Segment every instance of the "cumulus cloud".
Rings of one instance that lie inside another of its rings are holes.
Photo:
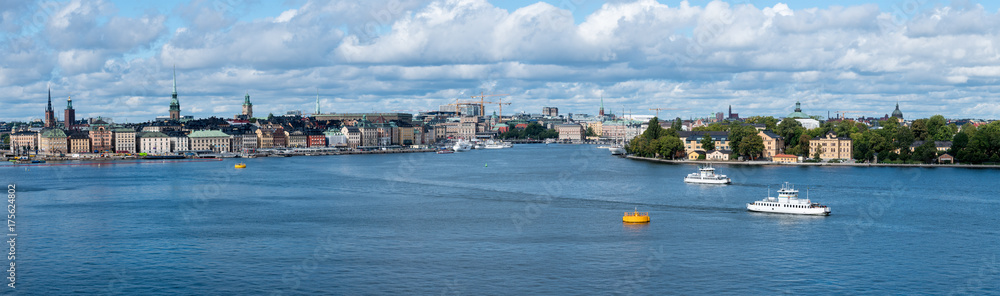
[[[583,18],[574,18],[576,12],[541,2],[507,11],[486,0],[435,0],[311,1],[276,11],[259,12],[252,2],[228,1],[234,5],[216,5],[217,1],[195,1],[178,5],[165,16],[155,11],[124,18],[112,2],[72,0],[47,9],[0,0],[0,29],[8,38],[0,46],[0,105],[0,118],[25,119],[41,117],[39,100],[47,84],[80,98],[80,114],[104,114],[149,119],[164,112],[169,99],[172,66],[176,64],[183,113],[199,116],[228,116],[237,111],[245,91],[249,90],[257,112],[281,114],[290,109],[311,110],[319,88],[323,111],[336,112],[433,108],[484,91],[511,93],[512,110],[538,112],[542,106],[557,106],[566,113],[595,113],[603,95],[607,111],[649,113],[649,108],[683,105],[690,109],[668,116],[703,117],[732,105],[738,113],[783,116],[800,100],[809,114],[826,115],[823,111],[845,109],[891,110],[897,100],[913,116],[994,117],[996,107],[970,108],[969,98],[993,100],[1000,69],[1000,55],[996,47],[1000,16],[977,4],[958,1],[950,5],[927,6],[903,13],[880,10],[877,4],[795,9],[781,3],[766,7],[717,1],[667,5],[654,0],[610,1]],[[22,16],[46,10],[44,22],[34,25]],[[260,17],[242,18],[251,11]]]

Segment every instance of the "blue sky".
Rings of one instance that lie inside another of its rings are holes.
[[[143,121],[167,114],[172,68],[175,64],[183,115],[229,117],[239,112],[244,92],[250,92],[257,114],[313,110],[317,89],[325,112],[431,110],[482,91],[512,94],[508,110],[538,113],[543,106],[555,106],[565,113],[595,113],[602,96],[608,109],[649,113],[648,108],[684,107],[665,116],[703,117],[731,106],[742,115],[786,116],[799,100],[808,114],[826,115],[828,111],[861,110],[874,117],[891,112],[897,100],[907,117],[1000,118],[996,83],[1000,77],[1000,18],[996,2],[912,0],[880,1],[840,1],[833,5],[817,6],[816,1],[592,1],[588,0],[512,1],[463,0],[281,1],[233,0],[176,1],[0,1],[0,46],[7,54],[0,56],[0,120],[30,120],[42,117],[46,88],[52,87],[56,110],[61,112],[66,97],[72,95],[78,116],[107,116],[119,121]]]

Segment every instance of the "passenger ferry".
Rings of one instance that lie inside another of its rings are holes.
[[[798,190],[796,190],[787,182],[778,191],[778,198],[769,196],[762,200],[747,204],[748,211],[774,213],[812,215],[829,215],[831,211],[829,207],[817,203],[813,203],[808,197],[803,200],[798,198]]]
[[[684,178],[684,182],[688,183],[709,184],[731,184],[731,179],[724,175],[719,175],[715,174],[715,169],[710,166],[707,166],[700,168],[698,173],[692,173],[688,175]]]
[[[463,140],[460,140],[456,142],[452,148],[453,151],[457,152],[461,152],[470,151],[473,147],[471,143],[467,141]]]

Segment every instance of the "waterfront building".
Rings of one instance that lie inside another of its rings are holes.
[[[777,154],[772,157],[772,161],[778,163],[797,163],[798,161],[798,157],[794,155],[784,154]]]
[[[937,163],[942,164],[952,164],[956,163],[955,157],[947,153],[946,153],[944,154],[943,154],[937,158]]]
[[[323,132],[323,133],[326,138],[327,144],[330,147],[348,147],[347,140],[347,136],[339,129],[331,128]]]
[[[68,134],[69,148],[69,153],[90,153],[91,149],[89,133],[86,131],[73,131]]]
[[[680,139],[684,145],[685,153],[689,154],[699,150],[705,151],[702,147],[701,142],[705,135],[708,134],[713,140],[716,150],[730,150],[729,132],[725,131],[710,131],[704,132],[680,131],[678,134]]]
[[[724,149],[720,150],[711,150],[706,152],[706,159],[709,160],[721,160],[725,161],[730,160],[730,156],[733,152],[731,150],[727,150]]]
[[[354,126],[344,126],[341,130],[342,134],[346,136],[347,143],[347,147],[351,149],[355,149],[360,146],[361,146],[362,142],[362,136],[361,132],[359,128]]]
[[[177,91],[176,82],[176,70],[174,67],[173,74],[173,85],[172,98],[169,107],[169,118],[172,120],[180,120],[180,108]]]
[[[269,149],[274,147],[274,129],[268,128],[260,128],[255,131],[257,137],[258,145],[257,145],[259,149]]]
[[[54,112],[52,108],[51,97],[51,89],[49,89],[48,92],[48,102],[47,106],[45,110],[44,125],[45,128],[51,128],[55,127],[55,122],[56,120],[54,116]]]
[[[115,148],[115,152],[120,153],[135,153],[140,150],[138,149],[137,134],[135,130],[131,128],[124,127],[120,127],[112,130]]]
[[[186,151],[191,149],[190,141],[186,133],[182,131],[167,131],[162,133],[167,134],[170,145],[170,152]]]
[[[326,147],[327,145],[326,139],[325,135],[321,132],[317,130],[306,130],[307,142],[307,147]]]
[[[114,147],[113,142],[113,134],[107,122],[100,118],[98,118],[90,123],[89,134],[91,141],[91,147],[95,153],[108,153],[113,152]]]
[[[563,124],[555,126],[558,133],[558,140],[582,141],[586,136],[586,132],[582,125],[578,124]]]
[[[274,127],[271,134],[272,138],[273,147],[288,147],[288,138],[286,135],[284,128],[280,127]]]
[[[639,135],[645,130],[643,122],[631,120],[618,120],[616,121],[607,121],[602,124],[602,133],[605,138],[619,140],[623,139],[626,140],[630,140]]]
[[[813,157],[818,151],[821,153],[820,158],[825,160],[834,159],[852,159],[852,140],[849,138],[841,137],[837,137],[832,131],[821,137],[815,137],[809,142],[810,146],[810,152],[809,157]]]
[[[603,126],[604,122],[599,120],[599,121],[588,122],[588,128],[592,129],[597,136],[600,137],[604,137],[603,128]]]
[[[243,115],[248,119],[252,118],[253,114],[252,105],[248,91],[247,91],[245,96],[245,100],[242,106],[242,115]]]
[[[258,140],[256,132],[249,130],[240,134],[234,134],[233,145],[233,152],[250,153],[254,153],[258,148]]]
[[[705,151],[701,150],[694,150],[696,151],[692,151],[686,155],[689,160],[697,160],[701,158],[701,156],[702,156],[706,155]]]
[[[140,153],[155,154],[171,153],[170,137],[165,134],[160,132],[144,132],[139,134],[138,134]]]
[[[287,138],[287,147],[294,148],[302,148],[308,146],[308,140],[307,136],[303,131],[299,130],[293,131],[286,131],[285,135]]]
[[[38,133],[31,131],[21,131],[12,133],[10,137],[11,141],[11,149],[19,154],[28,153],[32,153],[38,149]]]
[[[191,150],[211,150],[215,152],[231,152],[231,140],[230,136],[218,130],[201,130],[192,132],[188,137],[191,145]]]
[[[762,130],[757,133],[763,140],[764,146],[763,157],[767,158],[771,158],[780,153],[784,145],[784,138],[780,136],[769,130]]]
[[[55,155],[67,153],[69,146],[67,136],[63,130],[56,128],[51,128],[43,131],[39,136],[39,153],[44,154]]]
[[[65,129],[70,130],[74,129],[75,121],[75,110],[73,109],[71,97],[68,97],[67,102],[67,106],[64,112],[64,125]]]

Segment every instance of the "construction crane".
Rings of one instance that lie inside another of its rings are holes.
[[[841,114],[840,118],[845,120],[847,112],[848,113],[873,113],[876,111],[859,111],[854,110],[850,111],[835,111],[835,113],[840,114]]]
[[[391,110],[394,112],[433,112],[438,110]]]
[[[484,116],[484,105],[488,103],[493,104],[495,104],[492,102],[486,102],[485,99],[486,97],[497,96],[509,96],[509,94],[495,94],[485,95],[482,91],[481,94],[472,96],[471,97],[475,99],[475,98],[479,98],[478,104],[480,107],[480,112],[479,116]]]
[[[651,108],[648,110],[652,111],[656,110],[656,117],[658,117],[658,115],[659,111],[664,110],[689,110],[685,108]]]

